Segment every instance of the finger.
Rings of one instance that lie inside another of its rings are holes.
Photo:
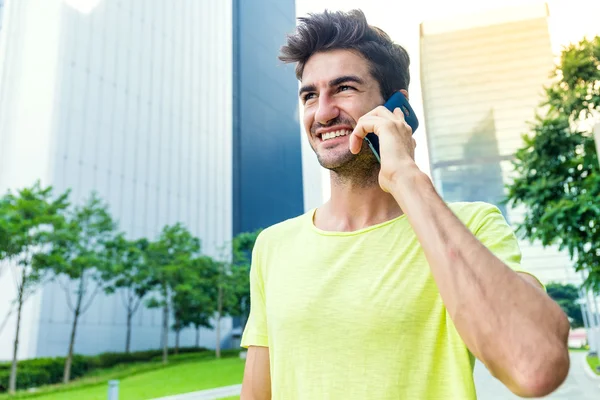
[[[360,118],[352,133],[350,134],[349,143],[349,147],[352,154],[357,154],[361,151],[363,141],[366,136],[369,132],[366,132],[365,128],[363,125],[365,120],[372,117],[368,116],[364,116]]]
[[[395,117],[399,118],[400,119],[404,122],[405,122],[405,115],[403,111],[400,107],[396,107],[398,108],[395,108],[393,113]]]
[[[357,154],[359,153],[361,148],[362,148],[363,139],[355,135],[351,135],[349,141],[349,148],[352,154]]]
[[[360,118],[356,126],[350,136],[349,142],[350,150],[353,154],[358,154],[362,147],[362,143],[367,134],[372,133],[377,134],[375,127],[380,125],[390,121],[384,119],[380,117],[366,115]]]
[[[370,112],[365,115],[374,116],[375,116],[387,118],[393,118],[394,114],[387,107],[383,106],[378,106]]]
[[[371,116],[377,116],[385,118],[395,120],[399,120],[405,122],[405,115],[401,107],[396,107],[392,112],[384,106],[379,106],[374,109],[370,112],[364,115]]]

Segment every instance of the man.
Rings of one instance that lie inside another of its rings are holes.
[[[251,314],[241,342],[248,352],[241,399],[341,399],[476,399],[472,373],[475,356],[514,393],[524,397],[543,396],[553,391],[564,381],[570,367],[567,346],[569,323],[563,312],[547,295],[538,281],[520,270],[520,252],[514,234],[496,207],[483,203],[445,204],[414,160],[415,141],[400,109],[391,112],[380,105],[397,90],[407,96],[409,56],[380,29],[369,26],[361,11],[316,14],[300,20],[296,33],[289,37],[280,57],[285,62],[296,62],[306,135],[321,165],[331,171],[331,199],[317,209],[264,230],[256,240],[251,269]],[[380,165],[363,139],[370,131],[378,135],[380,143]]]

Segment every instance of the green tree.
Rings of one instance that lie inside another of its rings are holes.
[[[587,271],[587,276],[584,285],[596,292],[600,290],[600,173],[591,125],[600,113],[600,36],[590,40],[583,40],[564,49],[556,69],[553,83],[545,89],[546,97],[531,128],[531,132],[523,136],[524,146],[517,151],[514,164],[517,177],[508,187],[507,202],[514,207],[524,206],[525,215],[522,223],[518,224],[517,234],[532,241],[538,240],[545,246],[556,244],[562,249],[567,249],[577,271]]]
[[[217,263],[211,258],[207,256],[200,256],[191,260],[185,282],[178,286],[178,290],[174,298],[174,316],[175,322],[172,329],[176,332],[176,352],[178,351],[179,343],[179,333],[186,327],[193,326],[196,331],[196,347],[199,347],[199,333],[201,327],[212,328],[210,322],[210,318],[215,312],[217,280],[219,272]]]
[[[580,299],[578,288],[574,285],[570,284],[550,283],[546,285],[547,292],[550,297],[557,302],[569,318],[572,328],[578,328],[583,326],[583,318],[581,308],[577,301]]]
[[[261,231],[260,229],[253,232],[247,232],[241,233],[235,236],[232,242],[233,257],[232,274],[232,284],[235,295],[233,304],[228,305],[228,314],[234,316],[238,316],[242,318],[242,327],[245,327],[246,322],[250,312],[250,290],[249,275],[251,264],[251,260],[252,254],[256,240]]]
[[[249,313],[250,299],[249,275],[251,260],[251,255],[255,242],[260,230],[253,232],[241,233],[235,236],[231,242],[223,246],[221,261],[218,263],[219,271],[217,286],[216,329],[216,357],[220,359],[221,349],[221,338],[220,321],[225,316],[229,316],[242,317],[245,321]],[[231,252],[229,258],[227,255],[229,250]]]
[[[77,206],[68,216],[67,221],[68,227],[60,238],[60,244],[64,252],[64,261],[54,267],[59,282],[66,294],[67,304],[73,315],[67,358],[64,369],[63,382],[67,383],[70,379],[73,354],[77,328],[80,317],[88,310],[97,294],[107,287],[111,269],[111,258],[109,247],[116,235],[116,224],[113,220],[106,206],[94,192],[82,206]],[[73,291],[72,283],[76,284]]]
[[[7,195],[0,198],[0,261],[7,260],[16,253],[18,253],[18,249],[14,248],[13,242],[12,238],[14,234],[14,224],[12,220],[11,209],[12,209],[11,200]]]
[[[32,187],[19,190],[16,195],[9,192],[2,198],[3,229],[8,234],[2,241],[2,253],[11,260],[10,266],[13,273],[16,286],[17,296],[15,301],[16,307],[16,330],[13,345],[13,355],[9,385],[9,392],[14,393],[16,389],[17,371],[17,359],[22,311],[23,306],[29,297],[33,294],[48,275],[50,269],[58,260],[56,246],[54,242],[54,234],[56,230],[60,230],[65,224],[64,213],[68,206],[68,192],[54,198],[52,187],[43,188],[38,181]]]
[[[14,225],[11,221],[11,215],[9,211],[11,208],[10,200],[7,195],[0,198],[0,268],[4,266],[4,261],[10,261],[13,256],[18,253],[18,249],[15,249],[13,240],[12,240],[14,233]],[[3,331],[11,316],[14,311],[14,304],[11,303],[8,310],[4,316],[1,324],[0,325],[0,333]],[[4,272],[4,268],[0,270],[0,276]]]
[[[161,307],[163,311],[162,319],[161,342],[163,350],[163,364],[168,363],[168,338],[170,313],[173,305],[173,298],[177,292],[186,290],[186,280],[189,275],[189,268],[193,259],[199,255],[200,249],[200,240],[193,236],[183,224],[178,223],[171,226],[164,227],[157,241],[150,243],[148,250],[148,261],[151,269],[152,279],[156,284],[158,294],[154,293],[147,303],[150,308]]]
[[[147,255],[149,245],[149,241],[144,238],[133,241],[128,240],[120,233],[115,240],[107,245],[108,250],[110,255],[111,263],[108,276],[105,276],[105,281],[110,282],[104,290],[108,293],[113,293],[118,291],[126,311],[126,329],[125,352],[130,353],[131,343],[132,319],[147,295],[154,289],[155,285]]]
[[[216,358],[221,358],[221,321],[223,317],[227,315],[227,312],[230,306],[235,303],[235,285],[232,276],[232,263],[223,256],[222,261],[216,263],[218,272],[216,284],[216,317],[216,343],[215,350]]]

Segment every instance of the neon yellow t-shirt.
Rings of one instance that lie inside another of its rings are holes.
[[[267,346],[270,351],[272,394],[273,400],[306,400],[399,399],[422,400],[442,399],[463,400],[476,398],[473,376],[474,358],[460,337],[445,308],[419,242],[405,216],[354,232],[328,232],[317,229],[312,222],[313,211],[270,227],[259,235],[253,252],[251,272],[251,312],[242,339],[242,346]],[[511,268],[520,270],[521,253],[515,236],[498,209],[489,203],[449,203],[452,210],[474,234],[485,245]]]

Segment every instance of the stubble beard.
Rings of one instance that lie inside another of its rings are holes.
[[[364,142],[361,151],[357,154],[352,154],[349,149],[334,160],[330,160],[315,151],[319,162],[322,167],[332,172],[332,178],[336,184],[347,185],[349,184],[358,187],[370,187],[374,185],[378,185],[378,176],[380,169],[380,165],[369,147]]]
[[[357,155],[353,154],[347,149],[333,157],[329,157],[317,151],[318,144],[313,142],[311,146],[316,154],[318,161],[322,167],[331,171],[334,182],[345,185],[348,184],[360,187],[368,187],[374,185],[378,185],[378,176],[380,169],[380,165],[375,156],[364,140],[360,151]],[[354,121],[343,117],[339,117],[325,125],[314,123],[310,130],[311,137],[315,138],[315,133],[319,127],[332,126],[338,125],[355,126]],[[323,151],[328,153],[328,150]]]

